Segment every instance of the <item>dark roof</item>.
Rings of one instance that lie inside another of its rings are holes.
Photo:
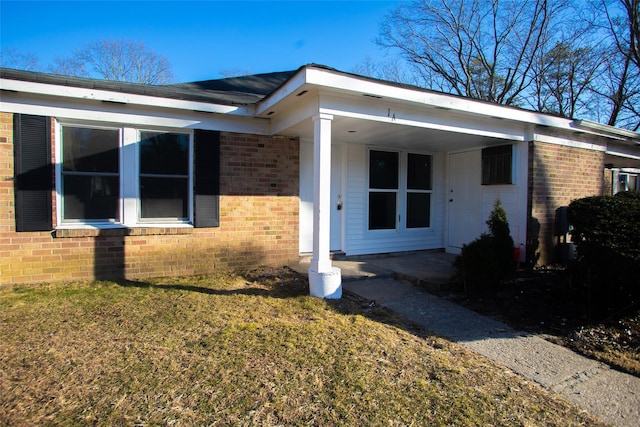
[[[299,70],[270,73],[196,82],[166,85],[152,85],[82,78],[28,71],[0,68],[0,77],[7,79],[82,88],[114,91],[125,93],[193,101],[208,102],[226,105],[244,105],[255,104],[280,86]]]
[[[297,72],[297,70],[291,71],[277,72],[262,74],[242,76],[220,79],[183,83],[170,85],[167,87],[173,87],[177,89],[210,91],[219,92],[219,91],[226,92],[250,94],[263,97],[271,93]]]

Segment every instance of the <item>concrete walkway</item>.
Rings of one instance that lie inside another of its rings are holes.
[[[437,286],[447,282],[452,273],[453,256],[439,252],[419,252],[412,255],[380,258],[363,258],[358,260],[334,261],[333,265],[342,268],[343,289],[375,302],[392,310],[441,336],[451,339],[486,357],[506,366],[515,372],[559,394],[579,407],[616,426],[625,427],[640,427],[640,378],[616,371],[603,364],[584,357],[536,336],[512,329],[507,325],[430,294],[422,285]],[[304,261],[292,267],[305,274],[307,265]]]

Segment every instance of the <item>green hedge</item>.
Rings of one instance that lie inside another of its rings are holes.
[[[577,257],[576,268],[576,277],[580,279],[580,284],[589,292],[590,300],[607,307],[595,307],[595,309],[613,311],[627,304],[633,304],[640,294],[640,192],[624,192],[611,196],[596,196],[575,200],[569,205],[568,219],[573,228],[571,232],[572,240],[576,246]]]

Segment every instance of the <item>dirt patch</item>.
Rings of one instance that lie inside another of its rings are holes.
[[[580,296],[579,290],[570,286],[566,271],[559,269],[548,269],[529,272],[519,272],[517,279],[502,284],[493,291],[470,293],[465,293],[461,284],[453,284],[449,289],[433,292],[440,296],[473,310],[504,322],[517,329],[540,335],[548,340],[605,363],[616,369],[640,377],[640,305],[631,305],[616,312],[598,316],[589,316],[589,300]]]

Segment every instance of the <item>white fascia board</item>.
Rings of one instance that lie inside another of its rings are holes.
[[[303,68],[280,87],[258,103],[255,110],[255,115],[257,116],[268,113],[272,109],[280,102],[293,95],[294,96],[303,90],[303,87],[307,81],[308,68]]]
[[[116,104],[112,105],[95,102],[88,103],[75,99],[48,99],[44,103],[41,97],[34,97],[10,93],[4,93],[0,102],[0,111],[14,113],[52,116],[62,120],[70,120],[91,123],[110,123],[118,125],[146,126],[155,127],[194,129],[206,129],[242,133],[248,133],[266,135],[270,134],[270,126],[268,120],[256,118],[222,114],[200,113],[188,110],[175,110],[129,105],[125,107]]]
[[[321,69],[307,68],[306,81],[310,84],[338,90],[357,93],[359,95],[367,95],[396,101],[413,103],[448,110],[452,110],[482,116],[503,119],[544,126],[576,130],[571,127],[572,120],[552,116],[486,102],[423,90],[407,88],[362,79]]]
[[[318,101],[317,97],[305,97],[295,104],[295,109],[290,109],[285,112],[282,112],[269,119],[271,124],[271,131],[273,134],[277,134],[305,120],[310,119],[319,112]]]
[[[372,102],[363,97],[357,98],[342,96],[321,95],[319,112],[337,116],[372,121],[394,125],[403,125],[413,127],[438,130],[456,133],[519,141],[524,141],[526,136],[521,126],[505,120],[498,120],[488,121],[482,117],[469,117],[461,121],[459,113],[449,114],[441,111],[427,110],[414,106],[408,108],[406,104],[395,102]]]
[[[636,160],[640,160],[640,152],[635,153],[631,153],[627,151],[622,151],[614,149],[606,149],[605,154],[619,157],[632,159]]]
[[[633,155],[626,153],[622,153],[608,150],[604,152],[606,153],[606,154],[618,157],[626,158],[636,160],[640,160],[640,155]]]
[[[576,148],[580,148],[585,149],[596,151],[606,151],[606,144],[596,144],[573,140],[568,138],[564,138],[552,136],[536,133],[534,133],[531,137],[533,141],[546,143],[565,146]]]
[[[466,128],[441,124],[430,122],[419,121],[399,118],[393,119],[377,116],[373,116],[359,113],[325,108],[321,108],[319,112],[332,115],[364,120],[368,120],[395,125],[401,125],[419,128],[430,129],[470,135],[512,140],[521,142],[525,140],[524,135],[519,135],[511,133],[497,132],[485,130],[481,130],[476,128]]]
[[[627,140],[631,140],[640,141],[640,133],[626,129],[620,128],[591,121],[583,119],[576,119],[571,123],[575,126],[579,128],[584,128],[597,131],[604,132],[600,135],[611,137],[612,136],[618,136],[617,140],[618,139]]]
[[[202,102],[182,100],[134,94],[98,89],[91,89],[23,81],[8,79],[0,79],[0,89],[8,91],[65,98],[100,101],[131,105],[149,106],[203,112],[247,116],[251,117],[254,113],[254,108],[245,106],[232,106]]]

